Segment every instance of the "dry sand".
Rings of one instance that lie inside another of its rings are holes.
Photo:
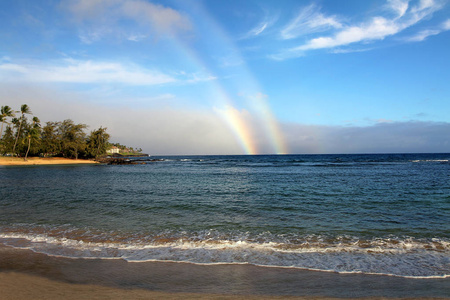
[[[9,157],[0,157],[0,166],[16,166],[39,165],[56,165],[79,164],[96,164],[97,162],[90,160],[79,159],[57,158],[51,157],[53,158],[49,158],[29,157],[26,162],[23,158]]]

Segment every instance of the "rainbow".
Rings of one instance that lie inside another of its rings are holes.
[[[231,106],[227,106],[226,108],[221,110],[217,110],[220,114],[225,120],[232,130],[232,131],[240,143],[241,146],[245,153],[246,154],[251,155],[258,154],[257,147],[253,142],[252,135],[250,128],[245,121],[241,116],[238,110]]]
[[[225,32],[201,5],[197,3],[195,6],[185,7],[186,10],[195,10],[195,15],[200,15],[199,22],[205,22],[199,25],[203,25],[202,29],[210,32],[209,36],[215,39],[209,42],[215,44],[218,48],[225,49],[230,49],[240,63],[238,67],[240,76],[238,81],[233,82],[233,86],[227,85],[221,80],[212,80],[210,83],[214,90],[214,99],[212,100],[215,112],[221,116],[229,127],[245,154],[258,154],[262,152],[258,148],[255,136],[255,125],[252,126],[253,114],[262,121],[262,128],[272,149],[272,153],[279,154],[287,154],[288,150],[278,123],[266,100],[267,96],[262,93],[262,89],[239,54],[239,51],[233,42]],[[213,65],[204,58],[187,43],[179,38],[174,37],[176,42],[192,64],[201,70],[205,70],[210,74],[215,74],[210,70],[218,65]],[[247,99],[245,101],[252,110],[242,109],[242,101],[239,102],[241,109],[237,109],[236,98],[242,91],[246,91]],[[236,97],[231,97],[234,93]]]

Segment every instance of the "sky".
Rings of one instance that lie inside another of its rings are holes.
[[[111,141],[142,149],[152,155],[263,154],[379,153],[450,152],[450,0],[311,0],[239,0],[220,1],[212,0],[1,0],[0,5],[0,105],[8,105],[17,110],[25,103],[43,122],[68,120],[89,125],[89,130],[107,126]]]

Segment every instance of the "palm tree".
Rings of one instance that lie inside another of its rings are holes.
[[[25,117],[24,115],[27,114],[31,114],[31,111],[28,105],[27,104],[23,104],[21,107],[21,112],[20,110],[21,115],[19,127],[17,133],[16,140],[13,149],[13,155],[15,152],[15,150],[20,133],[23,121]]]
[[[2,122],[2,124],[0,132],[0,139],[1,139],[3,131],[3,126],[6,121],[7,116],[8,117],[13,117],[14,115],[14,111],[10,108],[12,107],[6,106],[2,106],[1,109],[0,118],[0,122]]]
[[[27,158],[31,145],[32,138],[33,140],[37,140],[39,136],[40,121],[37,117],[33,117],[33,124],[29,130],[28,131],[27,138],[28,136],[28,147],[25,155],[24,160],[27,161]]]

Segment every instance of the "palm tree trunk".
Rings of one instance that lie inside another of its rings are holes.
[[[29,152],[31,144],[31,136],[29,136],[28,147],[26,154],[24,158],[24,161],[27,161],[27,156]]]
[[[15,154],[15,150],[18,140],[22,124],[23,118],[23,114],[20,122],[19,127],[16,138],[15,143],[13,149],[13,155]]]
[[[3,121],[2,124],[0,132],[0,139],[1,139],[3,131],[3,127],[4,123]]]

